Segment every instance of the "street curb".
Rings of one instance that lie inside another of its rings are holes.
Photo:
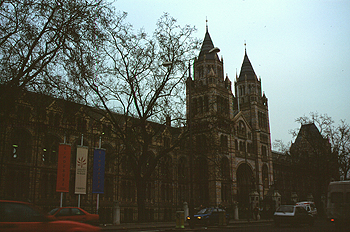
[[[136,224],[116,225],[112,225],[100,226],[101,231],[116,230],[120,230],[141,229],[150,229],[163,228],[167,229],[167,227],[169,231],[182,231],[184,230],[189,231],[193,231],[202,230],[203,228],[204,227],[200,227],[194,228],[192,229],[185,225],[185,228],[176,228],[176,224],[168,224],[157,223],[149,225],[145,224],[141,225]],[[243,220],[245,221],[234,221],[230,223],[226,226],[210,226],[206,228],[222,228],[220,227],[226,228],[230,228],[236,226],[234,225],[250,224],[271,223],[274,221],[272,220],[266,220],[250,221],[250,222]]]

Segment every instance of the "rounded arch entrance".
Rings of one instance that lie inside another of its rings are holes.
[[[236,175],[237,179],[237,200],[241,208],[248,208],[249,206],[249,194],[251,190],[252,184],[253,172],[250,166],[246,163],[241,163],[237,169]]]

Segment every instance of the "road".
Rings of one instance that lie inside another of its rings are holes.
[[[178,230],[174,228],[167,228],[137,229],[117,230],[113,230],[116,231],[139,232],[167,232],[172,231],[177,232],[175,231],[187,232],[191,231],[202,232],[216,232],[220,231],[227,232],[231,231],[238,232],[262,232],[266,231],[271,232],[296,232],[294,231],[301,232],[341,232],[350,231],[350,227],[343,227],[345,226],[340,227],[325,221],[316,221],[314,226],[303,225],[297,226],[282,225],[281,227],[276,227],[271,223],[262,223],[230,225],[226,227],[221,228],[215,227],[199,227],[191,230],[186,228]],[[113,231],[112,229],[108,231]]]

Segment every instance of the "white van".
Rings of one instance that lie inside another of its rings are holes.
[[[315,202],[308,201],[305,201],[301,202],[297,202],[296,205],[299,205],[304,207],[308,213],[312,215],[314,217],[318,216],[317,215],[317,209],[314,203]]]
[[[339,221],[348,222],[350,217],[350,182],[349,180],[347,181],[334,181],[330,183],[328,187],[327,206],[327,216],[330,221],[335,222]]]

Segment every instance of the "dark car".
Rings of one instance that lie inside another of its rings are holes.
[[[91,224],[94,225],[99,225],[99,215],[97,214],[91,214],[84,210],[80,208],[76,207],[62,207],[60,208],[56,208],[50,211],[49,214],[50,215],[54,216],[56,219],[61,220],[69,220],[74,221]]]
[[[0,231],[4,232],[8,231],[15,232],[24,232],[62,232],[60,231],[68,232],[95,232],[100,231],[101,228],[77,222],[69,221],[61,221],[57,220],[52,216],[47,215],[43,214],[40,210],[30,203],[15,201],[0,200]]]
[[[229,220],[229,216],[224,209],[211,207],[213,208],[206,208],[202,209],[196,214],[194,216],[193,221],[194,219],[196,224],[211,225],[216,224],[227,225],[227,224]],[[187,216],[187,220],[189,223],[192,219],[190,216]]]
[[[295,205],[281,205],[276,211],[273,218],[276,226],[280,226],[282,224],[296,225],[305,224],[309,224],[311,227],[314,223],[314,217],[306,211],[306,210],[303,206]]]

